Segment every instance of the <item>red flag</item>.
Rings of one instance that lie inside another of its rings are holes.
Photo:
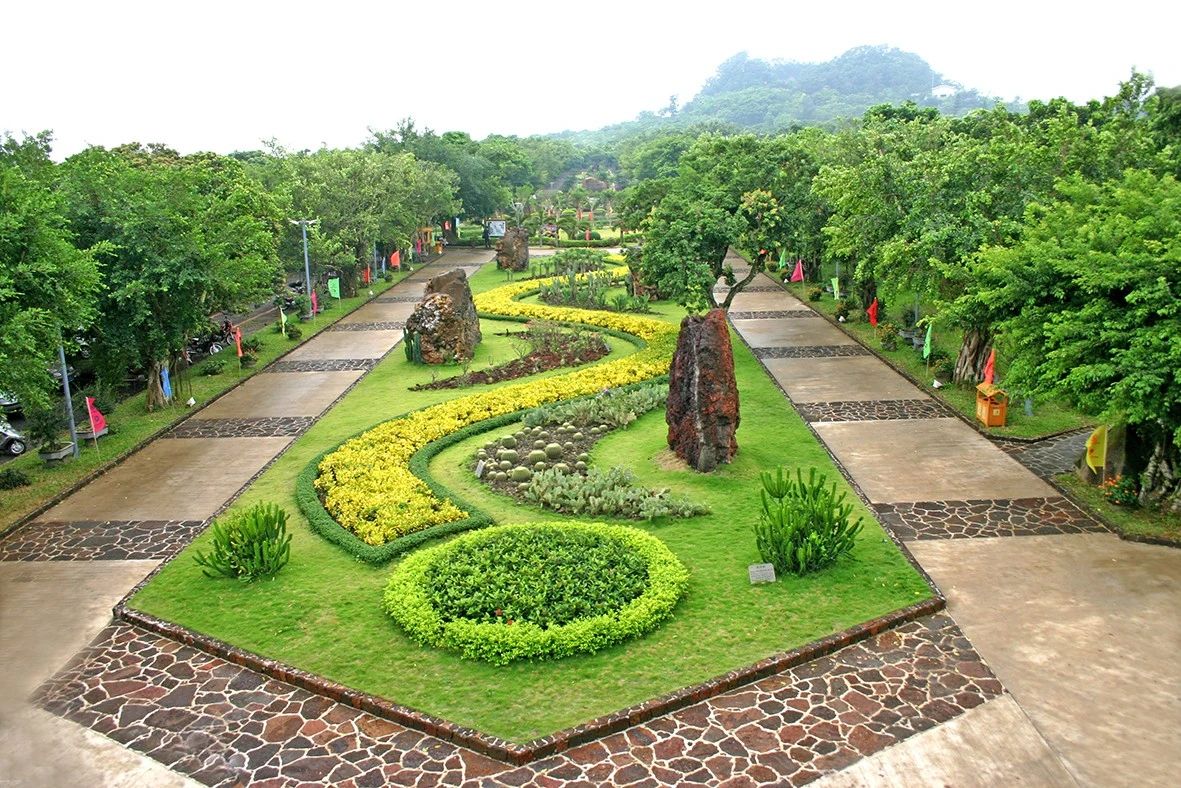
[[[318,301],[315,289],[313,289],[311,293],[312,312],[314,316],[318,311]]]
[[[391,267],[395,268],[400,270],[401,261],[400,260],[400,250],[396,250],[391,253],[390,258],[390,263]]]
[[[984,383],[991,384],[994,382],[995,372],[995,365],[996,357],[995,348],[993,348],[985,365],[984,372]]]
[[[878,307],[879,309],[878,299],[875,297],[869,308],[866,310],[869,317],[869,321],[872,326],[876,327],[878,323]]]
[[[364,284],[369,285],[371,281],[371,275],[368,266],[363,272]]]
[[[106,420],[103,414],[96,407],[94,398],[86,396],[85,401],[88,410],[92,434],[96,435],[106,428]]]
[[[790,278],[790,282],[800,282],[804,281],[804,273],[802,259],[798,259],[796,265]]]
[[[243,352],[241,344],[241,339],[242,335],[239,327],[235,326],[233,329],[233,334],[237,352],[237,356],[240,358],[243,356]]]

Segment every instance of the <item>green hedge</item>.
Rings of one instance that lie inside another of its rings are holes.
[[[410,555],[394,571],[384,593],[384,608],[414,642],[458,652],[464,658],[479,659],[501,666],[517,660],[543,660],[590,653],[650,632],[669,617],[688,587],[688,571],[663,542],[645,532],[624,526],[584,523],[506,525],[489,528]],[[647,564],[647,585],[643,592],[618,610],[547,628],[525,621],[511,623],[479,622],[466,619],[444,620],[432,604],[427,581],[436,563],[449,561],[455,552],[487,545],[510,529],[521,528],[558,532],[581,530],[622,543],[626,548],[642,556]]]

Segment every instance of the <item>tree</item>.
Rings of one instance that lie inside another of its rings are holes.
[[[281,216],[261,185],[249,178],[238,161],[208,153],[184,158],[165,148],[131,145],[112,150],[94,147],[72,157],[63,166],[63,189],[69,204],[71,225],[83,245],[104,243],[99,254],[104,286],[96,327],[100,341],[95,344],[99,373],[107,382],[120,383],[129,369],[147,369],[147,405],[150,410],[165,404],[160,373],[165,366],[175,369],[189,338],[206,330],[212,312],[242,310],[271,294],[280,272],[276,252]]]
[[[51,408],[51,391],[56,383],[47,370],[57,364],[57,348],[78,330],[86,330],[94,316],[99,277],[94,254],[103,248],[78,249],[67,226],[63,201],[51,186],[56,169],[49,157],[51,137],[46,133],[19,140],[6,136],[0,148],[0,390],[16,396],[30,412]]]
[[[1142,480],[1145,499],[1181,511],[1181,299],[1181,185],[1170,174],[1160,178],[1147,171],[1128,170],[1120,180],[1095,185],[1078,174],[1057,184],[1058,200],[1029,208],[1020,242],[985,249],[972,271],[981,284],[971,298],[1000,316],[993,324],[1010,364],[1006,384],[1039,394],[1066,397],[1085,410],[1127,423],[1130,432],[1151,449]]]

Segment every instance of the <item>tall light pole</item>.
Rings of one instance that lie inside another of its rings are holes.
[[[311,313],[311,282],[307,235],[307,227],[318,223],[318,219],[288,219],[292,224],[300,226],[301,230],[305,268],[305,278],[304,282],[305,294],[308,300],[308,308],[309,312],[303,316],[306,320],[314,316]]]
[[[68,367],[66,362],[63,345],[59,343],[59,361],[61,369],[62,382],[71,440],[73,444],[73,456],[76,458],[80,456],[80,451],[75,421],[73,412],[73,408],[68,371]]]

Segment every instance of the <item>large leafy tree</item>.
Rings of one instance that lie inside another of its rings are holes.
[[[120,381],[129,369],[146,369],[148,374],[147,406],[150,410],[164,404],[160,372],[167,364],[175,368],[189,338],[205,330],[212,312],[244,309],[271,293],[279,273],[277,242],[282,216],[260,184],[247,176],[240,162],[211,154],[182,157],[164,147],[131,145],[111,150],[94,147],[72,157],[63,165],[63,190],[69,202],[71,226],[83,245],[103,244],[100,254],[104,288],[96,328],[100,338],[95,347],[100,375],[112,383]]]
[[[1128,170],[1121,179],[1096,185],[1078,174],[1057,184],[1058,200],[1028,209],[1022,240],[1012,245],[985,249],[972,271],[979,284],[971,300],[992,312],[1005,354],[1012,359],[1006,383],[1028,391],[1066,397],[1085,409],[1122,422],[1151,449],[1143,477],[1145,497],[1181,511],[1181,202],[1181,184],[1170,175],[1159,177],[1143,170]]]
[[[0,145],[0,390],[16,396],[29,410],[50,408],[54,381],[47,369],[55,363],[58,344],[68,343],[75,331],[87,328],[93,318],[99,279],[94,253],[103,249],[79,249],[66,223],[64,202],[51,186],[56,169],[49,157],[50,137],[44,134],[19,140],[7,136]]]

